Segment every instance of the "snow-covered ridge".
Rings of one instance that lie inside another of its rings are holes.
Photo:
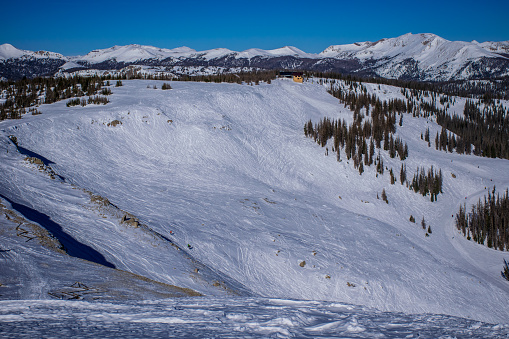
[[[108,60],[115,60],[119,62],[132,62],[151,59],[162,60],[169,58],[187,58],[200,57],[208,60],[231,55],[240,58],[293,56],[300,58],[338,58],[347,59],[356,58],[362,60],[373,58],[390,58],[398,56],[398,59],[411,58],[431,64],[435,61],[439,61],[455,59],[471,59],[481,57],[501,57],[499,53],[509,53],[509,41],[494,42],[490,41],[481,43],[476,41],[468,42],[446,40],[434,34],[427,33],[417,34],[408,33],[399,37],[381,40],[374,42],[369,41],[338,45],[331,45],[319,54],[307,53],[293,46],[285,46],[277,49],[267,50],[256,48],[251,48],[240,52],[222,48],[200,51],[184,46],[171,49],[135,44],[126,45],[94,50],[83,56],[66,57],[61,54],[47,51],[39,51],[35,52],[19,49],[9,44],[0,45],[0,59],[19,58],[25,56],[31,56],[39,58],[50,58],[98,63]]]
[[[242,58],[250,59],[257,56],[266,57],[293,56],[301,58],[316,58],[317,54],[310,54],[292,46],[286,46],[278,49],[268,50],[253,48],[240,52],[233,51],[225,48],[219,48],[202,51],[197,51],[188,47],[180,47],[173,49],[164,49],[155,47],[132,44],[124,46],[115,46],[110,48],[91,51],[87,55],[75,58],[76,61],[84,61],[90,63],[97,63],[109,60],[115,60],[118,62],[133,62],[152,59],[159,60],[163,60],[169,58],[198,58],[208,60],[221,58],[229,55],[233,56],[237,59]]]
[[[430,65],[433,57],[436,60],[441,61],[461,56],[465,59],[477,58],[482,56],[491,57],[500,57],[500,55],[493,53],[501,50],[505,47],[509,46],[509,42],[486,42],[481,44],[477,42],[449,41],[434,34],[428,33],[414,34],[408,33],[399,37],[387,39],[382,39],[375,42],[358,42],[353,44],[339,45],[332,45],[319,54],[323,57],[346,58],[370,59],[371,58],[392,58],[398,56],[398,59],[411,58],[422,61],[426,60]]]
[[[67,58],[61,54],[53,52],[45,51],[36,51],[36,52],[24,50],[19,49],[11,45],[12,44],[4,44],[0,45],[0,60],[12,59],[27,58],[39,58],[58,59],[67,60]]]
[[[171,49],[135,44],[94,50],[83,56],[65,57],[57,53],[23,51],[8,44],[0,45],[0,60],[6,67],[0,75],[10,78],[53,74],[59,70],[82,68],[118,69],[131,64],[168,67],[177,66],[224,67],[255,67],[259,69],[294,69],[327,72],[347,72],[364,76],[377,76],[388,78],[439,81],[503,77],[509,75],[509,41],[477,43],[479,42],[450,41],[430,33],[415,34],[410,33],[394,38],[340,45],[332,45],[320,53],[307,53],[295,47],[290,46],[269,50],[251,48],[240,52],[224,48],[218,48],[202,51],[198,51],[188,47],[180,47]],[[36,60],[40,63],[49,60],[61,60],[65,62],[52,68],[37,68],[27,64],[27,70],[21,70],[16,63],[8,65],[8,63],[19,59],[31,62]],[[348,65],[345,69],[345,61]]]
[[[91,63],[97,63],[109,60],[115,60],[125,62],[132,62],[140,60],[153,59],[162,60],[169,57],[178,57],[184,55],[190,55],[197,52],[189,47],[183,47],[172,49],[167,49],[150,46],[146,46],[135,44],[130,45],[122,46],[115,46],[105,49],[93,50],[84,56],[76,57],[75,60],[85,61]]]
[[[472,43],[476,44],[482,48],[489,51],[496,53],[502,53],[509,54],[509,41],[503,41],[497,42],[489,41],[481,43],[480,43],[476,41],[472,41]]]
[[[332,45],[319,54],[323,57],[339,59],[356,59],[362,62],[374,60],[376,66],[368,65],[380,76],[390,78],[399,78],[407,76],[415,77],[425,80],[446,80],[454,78],[465,79],[472,75],[474,71],[469,68],[470,64],[485,59],[509,59],[500,54],[505,48],[509,48],[505,42],[480,44],[475,42],[449,41],[431,33],[415,34],[409,33],[396,38],[384,39],[374,42],[366,42],[344,45]],[[509,73],[506,68],[505,74]]]

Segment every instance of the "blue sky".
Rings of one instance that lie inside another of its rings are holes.
[[[272,49],[290,45],[311,53],[317,53],[334,44],[341,44],[395,37],[407,33],[434,33],[448,40],[477,41],[494,41],[509,40],[509,0],[459,1],[435,0],[423,2],[382,0],[346,1],[276,1],[183,1],[94,1],[81,2],[56,0],[47,1],[6,1],[1,5],[0,44],[9,43],[18,48],[30,50],[47,50],[69,55],[85,54],[92,50],[133,43],[168,48],[186,46],[199,50],[203,50],[221,47],[239,51],[251,48]]]

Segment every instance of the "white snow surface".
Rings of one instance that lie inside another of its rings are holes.
[[[428,126],[432,136],[441,128],[431,120],[406,115],[396,134],[409,144],[409,158],[405,160],[409,177],[418,166],[441,168],[444,175],[444,192],[435,204],[398,183],[391,185],[388,174],[377,177],[374,167],[367,167],[361,176],[345,158],[339,163],[323,149],[303,134],[304,122],[325,117],[352,120],[352,113],[326,92],[324,87],[312,82],[298,84],[284,79],[257,86],[230,84],[171,82],[172,90],[158,90],[163,82],[134,80],[113,88],[109,104],[67,108],[64,101],[38,107],[43,114],[0,122],[0,193],[10,200],[44,214],[74,238],[101,253],[117,269],[171,285],[192,289],[208,297],[240,295],[267,298],[332,301],[390,312],[404,312],[408,322],[420,318],[411,314],[433,313],[465,318],[488,323],[507,323],[509,284],[499,276],[506,254],[466,240],[455,229],[453,217],[462,203],[472,204],[494,187],[503,192],[509,185],[509,161],[438,152],[419,138]],[[24,159],[7,137],[16,135],[19,145],[52,161],[51,168],[65,179],[52,179]],[[20,294],[3,297],[10,299],[48,299],[49,286],[26,279]],[[296,326],[315,326],[329,334],[327,328],[346,328],[350,320],[336,318],[322,328],[317,320],[303,320]],[[372,85],[367,88],[383,100],[402,95],[397,87]],[[138,217],[143,227],[133,228],[120,223],[121,209]],[[98,208],[82,188],[109,199],[114,206]],[[427,238],[421,226],[408,221],[411,214],[420,222],[423,216],[434,232]],[[386,166],[398,172],[402,162],[381,151]],[[104,271],[95,278],[78,278],[86,285],[109,275]],[[39,302],[43,310],[59,309],[63,304]],[[159,323],[170,322],[172,316],[151,314],[147,319],[163,319]],[[385,187],[390,204],[376,198]],[[0,249],[9,249],[8,238],[0,237]],[[266,325],[256,315],[253,324],[251,329]],[[291,321],[272,314],[274,323]],[[317,307],[324,309],[333,304],[319,302]],[[40,267],[22,259],[25,267]],[[287,324],[282,335],[293,334]],[[253,302],[266,305],[267,299],[257,299]],[[369,332],[371,324],[357,325]],[[20,303],[8,302],[2,306],[14,307]],[[60,254],[56,261],[71,260]],[[239,319],[244,323],[247,315],[241,312]],[[306,307],[298,317],[307,317]],[[122,124],[107,126],[116,119]],[[44,281],[44,268],[38,281]]]
[[[282,299],[252,298],[180,298],[174,300],[116,303],[95,303],[71,301],[0,301],[0,335],[5,338],[33,337],[126,338],[157,338],[168,337],[191,338],[285,338],[291,337],[306,338],[404,338],[502,338],[509,334],[509,325],[494,325],[471,320],[442,315],[416,315],[382,312],[364,307],[335,302],[306,301]]]

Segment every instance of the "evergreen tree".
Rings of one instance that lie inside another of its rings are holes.
[[[401,164],[400,177],[400,182],[402,186],[406,180],[406,164]]]
[[[503,271],[501,271],[501,274],[504,279],[509,281],[509,266],[508,262],[504,259],[504,264]]]

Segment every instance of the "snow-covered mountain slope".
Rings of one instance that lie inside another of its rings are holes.
[[[444,174],[444,191],[435,203],[398,183],[391,186],[388,175],[377,176],[374,167],[367,167],[362,175],[345,159],[340,163],[303,134],[304,122],[325,117],[352,120],[352,113],[316,83],[297,84],[291,81],[278,80],[257,86],[226,84],[173,82],[170,91],[157,90],[163,83],[155,81],[124,81],[124,86],[115,88],[108,104],[69,108],[62,102],[39,107],[42,114],[0,123],[0,193],[13,203],[3,202],[7,206],[22,205],[50,219],[78,242],[94,249],[118,269],[207,295],[252,295],[264,297],[335,301],[372,307],[385,311],[446,314],[494,323],[505,323],[509,317],[509,284],[500,277],[503,260],[508,255],[465,240],[455,229],[453,216],[461,204],[475,202],[495,185],[499,191],[508,187],[509,161],[440,152],[428,147],[418,136],[429,126],[432,136],[441,129],[433,121],[406,115],[396,134],[409,144],[409,157],[404,161],[409,171],[422,166],[440,168]],[[53,162],[50,166],[63,180],[53,179],[27,162],[9,139],[9,135],[16,136],[19,145]],[[368,90],[383,99],[403,96],[397,87],[368,85]],[[428,238],[420,225],[408,222],[411,214],[419,221],[423,216],[433,231]],[[398,170],[402,162],[382,152],[386,167]],[[126,212],[138,219],[139,225],[121,222]],[[389,204],[376,198],[384,188],[387,193]],[[96,204],[106,197],[111,204]]]
[[[449,41],[433,34],[414,34],[409,33],[399,37],[380,40],[376,42],[365,42],[346,45],[334,45],[321,52],[321,56],[342,59],[357,59],[365,63],[369,62],[365,67],[372,69],[380,76],[388,78],[417,78],[423,80],[434,80],[465,79],[472,75],[465,69],[472,62],[481,59],[496,59],[501,58],[500,54],[495,53],[484,45],[474,43],[457,41]],[[509,75],[509,69],[501,70],[505,75]]]

